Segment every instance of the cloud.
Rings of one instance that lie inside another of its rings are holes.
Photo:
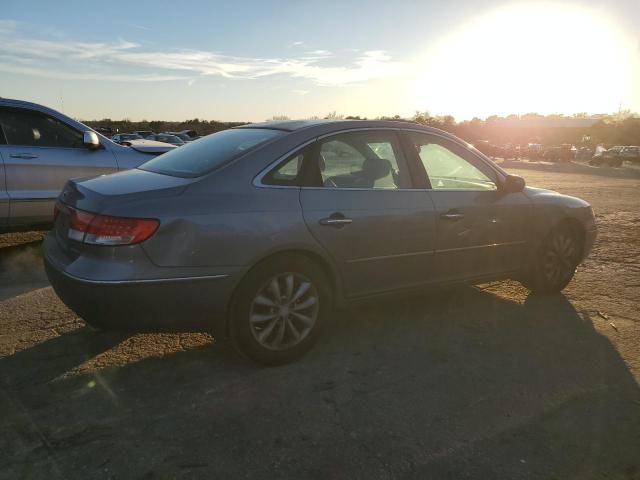
[[[144,25],[132,23],[127,25],[131,28],[132,28],[140,30],[149,31],[153,30],[149,27]]]
[[[0,19],[0,35],[9,34],[14,33],[18,26],[19,26],[19,22],[18,22],[14,20],[4,19]]]
[[[264,58],[233,56],[206,50],[186,50],[154,51],[139,44],[121,39],[108,42],[83,42],[60,37],[35,38],[21,35],[16,22],[1,20],[0,25],[0,71],[65,79],[155,82],[177,80],[191,80],[204,76],[218,76],[223,78],[248,80],[280,75],[308,80],[320,86],[344,86],[360,84],[379,78],[398,74],[405,66],[393,60],[389,54],[383,51],[365,51],[352,58],[339,58],[326,50],[314,50],[298,56]],[[326,64],[331,59],[331,65]]]

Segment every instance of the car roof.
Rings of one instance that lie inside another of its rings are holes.
[[[279,130],[289,132],[293,132],[316,127],[320,130],[328,132],[351,129],[372,128],[388,128],[401,129],[420,130],[442,134],[449,136],[451,135],[439,129],[422,125],[411,121],[395,120],[301,120],[271,121],[255,123],[251,123],[235,127],[233,129],[249,129],[254,128]]]
[[[288,120],[284,121],[270,121],[246,124],[233,128],[257,128],[281,130],[292,132],[304,128],[329,122],[329,120]]]

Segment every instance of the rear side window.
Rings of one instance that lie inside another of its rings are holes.
[[[247,128],[223,130],[205,137],[159,156],[141,165],[139,169],[180,177],[194,177],[202,175],[242,155],[273,138],[283,134],[282,131],[267,129]]]
[[[3,133],[6,144],[20,146],[72,148],[83,148],[83,134],[58,120],[42,113],[28,110],[6,108],[8,109],[0,109],[0,128]]]
[[[390,131],[367,131],[337,134],[320,142],[317,161],[312,172],[314,178],[312,182],[314,186],[322,186],[328,188],[360,188],[383,189],[411,188],[411,184],[395,133]]]
[[[289,186],[299,186],[301,182],[302,167],[305,155],[305,150],[292,155],[270,172],[262,179],[262,183],[266,185]]]

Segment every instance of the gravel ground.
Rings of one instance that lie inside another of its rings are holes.
[[[131,336],[93,331],[68,310],[48,286],[39,261],[39,233],[0,235],[0,478],[337,478],[479,478],[640,479],[640,180],[634,176],[562,172],[511,162],[509,166],[533,184],[582,197],[593,204],[600,232],[595,249],[561,297],[534,297],[514,281],[454,289],[443,294],[378,301],[337,312],[329,332],[311,353],[293,365],[270,369],[258,368],[239,358],[203,334],[144,334]]]

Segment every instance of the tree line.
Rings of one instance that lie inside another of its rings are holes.
[[[640,117],[627,111],[609,115],[589,116],[585,114],[578,114],[571,116],[530,113],[525,115],[491,116],[485,119],[475,118],[458,122],[450,115],[435,116],[425,111],[417,111],[411,118],[404,118],[398,115],[379,117],[375,119],[412,122],[437,128],[450,132],[471,143],[485,141],[499,145],[525,145],[529,143],[539,143],[545,145],[574,144],[594,147],[599,144],[610,145],[640,145]],[[194,130],[200,135],[205,135],[236,126],[243,125],[250,122],[225,122],[210,120],[193,119],[184,121],[147,121],[113,120],[107,119],[84,122],[93,128],[105,128],[114,133],[141,130],[151,130],[156,132],[190,130]],[[329,119],[344,119],[367,120],[367,117],[342,115],[335,112],[331,112],[322,118]],[[289,120],[285,115],[274,116],[271,120]]]

